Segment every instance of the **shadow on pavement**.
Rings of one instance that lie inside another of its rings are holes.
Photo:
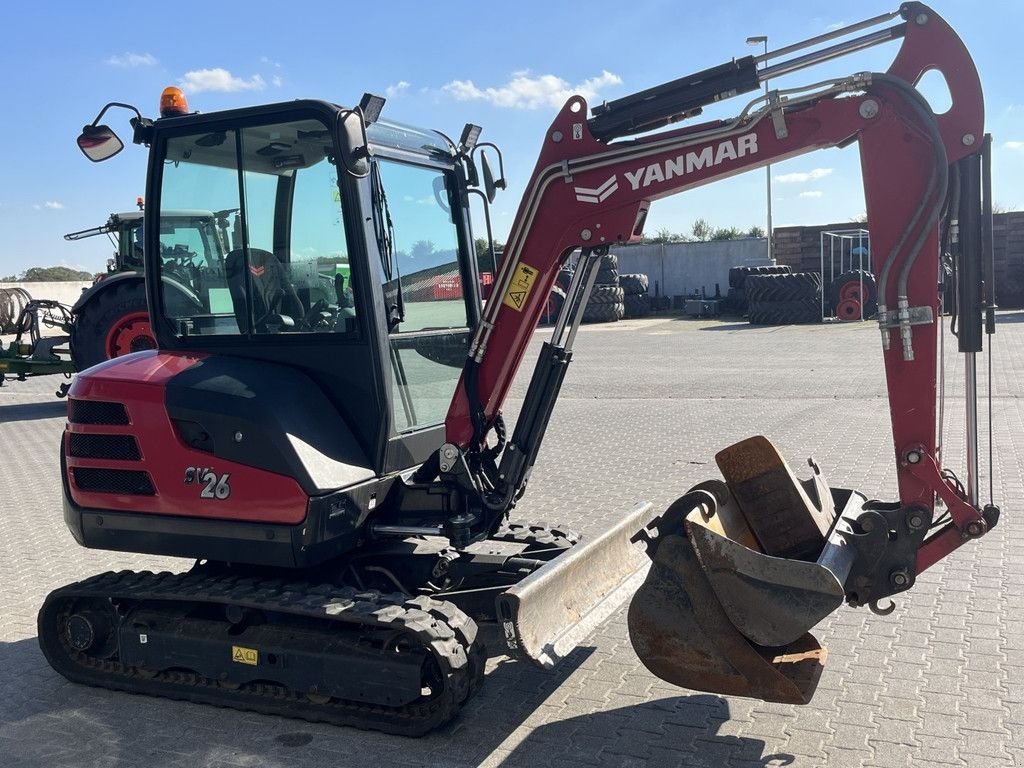
[[[698,330],[705,331],[734,331],[757,328],[764,327],[762,326],[755,326],[743,321],[738,321],[738,322],[710,325],[702,327]]]
[[[595,650],[580,647],[554,672],[546,672],[522,662],[502,660],[488,673],[486,683],[454,722],[424,737],[416,739],[87,687],[68,682],[47,665],[34,637],[14,642],[0,642],[0,764],[7,768],[71,768],[85,765],[171,767],[242,765],[252,768],[289,768],[293,766],[442,765],[453,768],[476,766],[488,758]]]
[[[515,768],[548,764],[577,766],[598,759],[600,765],[623,766],[644,764],[657,767],[716,768],[725,765],[746,768],[778,768],[794,764],[795,756],[786,753],[764,754],[765,742],[760,739],[717,734],[719,727],[730,718],[729,702],[715,695],[698,694],[664,699],[612,710],[603,710],[541,725],[528,734],[502,764],[502,768]]]
[[[0,405],[0,423],[63,417],[67,414],[67,403],[63,400],[52,400],[54,401],[19,404]]]
[[[791,754],[764,755],[765,741],[717,733],[731,715],[727,700],[704,694],[666,698],[606,711],[602,702],[582,695],[576,673],[596,651],[590,647],[577,648],[553,673],[503,658],[489,671],[485,684],[455,721],[425,737],[415,739],[98,689],[69,683],[47,666],[34,637],[0,645],[0,740],[4,751],[0,764],[12,768],[60,768],[102,764],[106,768],[141,765],[168,768],[230,764],[259,768],[287,768],[291,766],[443,765],[447,768],[466,768],[497,759],[503,768],[594,765],[623,766],[644,762],[652,766],[779,768],[795,762]],[[522,727],[533,716],[531,727]]]

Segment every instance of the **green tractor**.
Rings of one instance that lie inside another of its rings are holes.
[[[155,348],[145,291],[143,251],[143,214],[141,210],[111,214],[104,225],[64,235],[69,242],[106,234],[116,248],[106,268],[70,307],[51,300],[31,300],[21,291],[22,306],[12,327],[16,337],[5,350],[0,348],[0,385],[8,375],[23,380],[29,376],[73,373],[127,353]],[[171,210],[160,218],[160,242],[165,300],[186,307],[197,305],[208,290],[216,292],[203,284],[210,274],[223,267],[224,255],[230,250],[236,211]],[[44,337],[42,327],[58,328],[64,334]],[[57,391],[58,397],[66,394],[66,383]],[[223,296],[224,303],[230,304],[230,296]]]

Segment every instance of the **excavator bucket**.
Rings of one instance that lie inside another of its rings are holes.
[[[632,644],[643,664],[656,676],[681,687],[728,695],[742,696],[782,703],[807,703],[812,696],[825,661],[826,652],[809,633],[802,635],[797,641],[784,647],[768,648],[754,645],[731,623],[699,561],[697,552],[686,533],[686,518],[693,512],[710,517],[715,507],[714,496],[707,491],[695,490],[678,499],[652,526],[657,536],[649,538],[648,551],[653,563],[646,580],[634,596],[628,612],[628,627]]]
[[[716,458],[726,480],[702,483],[675,502],[638,537],[646,540],[652,567],[629,607],[628,624],[632,644],[645,666],[660,678],[686,688],[784,703],[808,703],[814,691],[828,654],[808,631],[844,602],[844,568],[835,569],[837,548],[825,546],[836,517],[832,493],[819,475],[804,483],[798,480],[769,440],[756,436],[722,451]],[[863,497],[848,493],[843,509],[860,507]]]

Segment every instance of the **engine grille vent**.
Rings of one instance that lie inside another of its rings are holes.
[[[143,471],[76,467],[72,469],[76,486],[83,491],[131,495],[156,495],[148,473]]]
[[[72,423],[81,424],[110,425],[125,425],[129,424],[128,414],[123,404],[114,402],[70,399],[69,404],[69,419]]]
[[[69,455],[73,457],[131,461],[139,460],[141,456],[136,438],[129,435],[114,435],[71,433],[69,440]]]

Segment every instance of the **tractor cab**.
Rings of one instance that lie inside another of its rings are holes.
[[[164,210],[161,215],[159,245],[162,260],[177,262],[180,267],[199,260],[209,263],[222,260],[227,251],[227,239],[223,232],[228,226],[226,217],[231,211],[177,210]],[[64,240],[75,241],[106,234],[115,249],[112,258],[107,259],[107,272],[97,279],[126,271],[142,271],[144,267],[144,214],[141,196],[138,200],[139,210],[135,211],[112,213],[104,225],[65,234]],[[163,274],[175,271],[175,264],[170,264]]]

